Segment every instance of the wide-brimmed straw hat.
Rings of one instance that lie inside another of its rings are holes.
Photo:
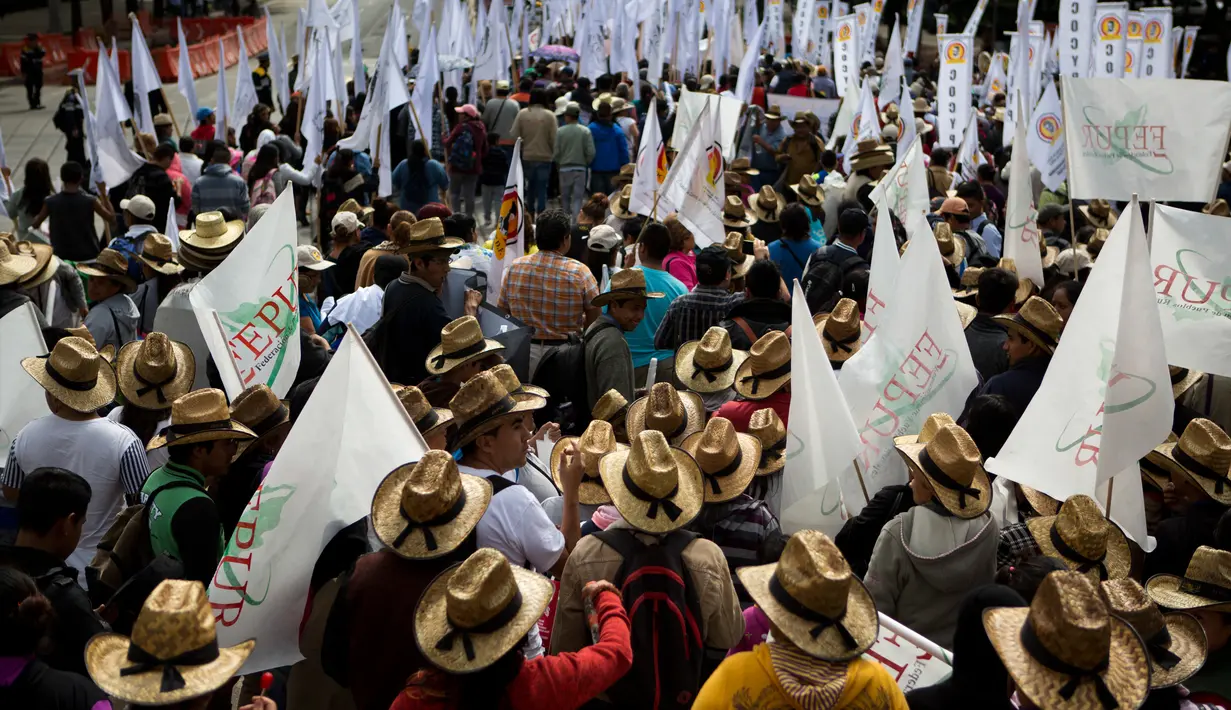
[[[893,165],[896,161],[892,150],[885,144],[881,142],[877,138],[859,139],[850,161],[852,171],[857,171],[875,167],[888,167]]]
[[[1129,624],[1145,643],[1150,665],[1150,687],[1154,689],[1170,687],[1183,682],[1195,674],[1205,663],[1207,656],[1207,639],[1201,624],[1194,616],[1183,612],[1172,612],[1165,614],[1150,600],[1143,587],[1134,579],[1127,578],[1102,582],[1099,588],[1102,598],[1111,614]]]
[[[85,649],[85,662],[90,678],[107,696],[143,707],[172,705],[215,692],[234,676],[253,650],[256,641],[248,640],[231,647],[218,647],[215,620],[203,583],[196,581],[168,579],[160,582],[143,604],[134,624],[131,638],[115,633],[101,633],[90,639]]]
[[[1015,259],[1011,258],[1001,258],[996,266],[1011,273],[1018,278],[1018,286],[1015,293],[1014,302],[1019,305],[1023,304],[1039,289],[1039,285],[1034,284],[1030,279],[1021,276],[1016,267]]]
[[[132,293],[136,288],[136,281],[128,275],[129,260],[126,255],[113,249],[108,248],[102,250],[92,262],[77,264],[77,271],[93,278],[105,278],[110,279],[121,285],[124,293]]]
[[[36,260],[34,267],[25,274],[16,282],[19,288],[28,289],[40,285],[54,276],[54,270],[58,267],[59,261],[54,255],[52,246],[29,241],[19,241],[12,244],[11,252],[20,257],[32,257]],[[48,267],[53,261],[57,264],[49,270]]]
[[[945,424],[927,442],[895,445],[896,450],[915,470],[927,480],[938,502],[957,518],[970,519],[983,514],[991,503],[990,482],[982,464],[982,457],[977,446],[966,430],[955,424]]]
[[[1149,693],[1150,660],[1141,640],[1128,623],[1109,614],[1094,583],[1082,575],[1066,570],[1046,575],[1029,607],[1006,607],[986,609],[983,613],[983,627],[1018,689],[1037,707],[1053,710],[1084,710],[1098,708],[1138,708]]]
[[[505,346],[498,341],[484,337],[478,320],[473,316],[463,316],[452,321],[441,330],[441,342],[429,352],[426,362],[427,372],[432,375],[438,375],[446,373],[461,365],[486,356],[493,352],[504,350]]]
[[[658,299],[665,295],[660,292],[648,292],[644,271],[638,268],[629,268],[621,270],[610,277],[609,290],[600,294],[590,303],[594,307],[601,307],[615,301],[633,298]]]
[[[680,392],[667,382],[657,382],[646,395],[636,400],[629,406],[626,422],[628,441],[633,441],[644,429],[656,430],[664,434],[673,446],[679,446],[686,437],[701,430],[704,426],[706,411],[699,395],[693,392]]]
[[[624,428],[623,424],[629,405],[627,400],[617,389],[610,389],[597,400],[591,410],[592,419],[605,421],[612,424],[617,429],[617,437]]]
[[[824,201],[825,197],[825,193],[823,189],[815,180],[811,174],[806,174],[800,178],[799,183],[789,186],[797,195],[800,201],[807,205],[820,206]]]
[[[438,250],[450,250],[462,248],[466,244],[462,239],[454,237],[445,237],[443,224],[438,216],[426,219],[419,220],[410,225],[408,243],[398,251],[407,254]]]
[[[450,553],[464,542],[485,512],[492,495],[492,485],[481,477],[460,473],[451,453],[439,450],[428,450],[419,461],[396,467],[379,485],[371,503],[371,521],[374,532],[384,546],[399,556],[409,559],[434,559]]]
[[[238,460],[246,450],[288,430],[292,425],[289,409],[266,384],[257,384],[244,389],[230,405],[231,417],[257,434],[255,439],[241,441],[233,460]]]
[[[934,226],[933,233],[942,257],[949,265],[959,266],[965,257],[965,247],[963,239],[955,238],[952,232],[952,228],[945,222],[941,221]]]
[[[749,420],[748,433],[758,439],[761,445],[761,455],[756,471],[757,477],[777,473],[783,470],[786,458],[787,431],[776,411],[771,408],[764,408],[754,412]]]
[[[849,298],[841,298],[829,314],[819,314],[814,321],[816,329],[821,338],[823,347],[829,360],[837,369],[859,351],[861,346],[861,320],[857,303]]]
[[[457,394],[451,399],[449,408],[458,427],[456,439],[451,448],[461,448],[479,436],[503,424],[508,417],[543,408],[547,400],[533,396],[513,397],[497,376],[488,370],[473,377],[461,386]]]
[[[785,204],[784,198],[776,192],[772,186],[766,185],[761,187],[760,191],[749,199],[749,207],[758,220],[769,223],[777,223]]]
[[[1095,501],[1088,496],[1079,494],[1065,499],[1056,515],[1038,517],[1026,521],[1028,529],[1044,555],[1064,562],[1070,569],[1087,575],[1095,583],[1109,579],[1125,578],[1130,572],[1130,551],[1126,538],[1116,525],[1107,520]]]
[[[1039,241],[1040,249],[1040,257],[1043,270],[1054,266],[1060,252],[1059,247],[1053,246],[1048,246],[1045,241],[1040,237]],[[1090,252],[1092,261],[1096,259],[1095,253]]]
[[[635,176],[636,163],[627,163],[621,167],[618,173],[611,178],[611,183],[614,188],[623,188],[631,184]]]
[[[8,241],[0,240],[0,285],[14,284],[36,272],[38,265],[36,257],[33,253],[27,254],[15,253],[10,250]]]
[[[1188,423],[1178,441],[1161,444],[1155,450],[1159,457],[1153,460],[1162,462],[1172,477],[1181,476],[1212,499],[1225,506],[1231,505],[1231,481],[1228,477],[1231,470],[1231,438],[1213,421],[1203,418],[1195,418]]]
[[[1169,366],[1169,371],[1173,394],[1173,398],[1177,399],[1191,388],[1204,377],[1206,373],[1176,366]]]
[[[583,470],[582,480],[578,492],[578,501],[584,505],[603,505],[612,501],[603,483],[599,465],[602,458],[609,453],[626,450],[628,445],[617,443],[615,429],[608,421],[593,420],[580,437],[562,437],[553,447],[550,458],[550,469],[554,480],[558,488],[563,489],[559,474],[563,461],[563,456],[571,444],[576,442]]]
[[[757,438],[749,434],[736,432],[730,420],[722,417],[713,417],[707,422],[705,429],[686,438],[681,447],[693,457],[701,471],[704,481],[704,497],[706,503],[718,503],[733,499],[744,491],[755,475],[760,463],[761,445]]]
[[[747,352],[732,349],[729,333],[721,327],[713,326],[706,331],[700,340],[686,342],[676,351],[675,362],[676,377],[689,390],[700,393],[718,392],[730,388],[735,380],[736,371],[748,356]]]
[[[947,412],[936,412],[926,418],[918,434],[897,436],[893,438],[895,446],[918,443],[925,444],[931,440],[940,429],[946,426],[957,424]]]
[[[256,438],[256,434],[246,426],[233,419],[227,403],[225,393],[218,389],[207,388],[193,391],[177,399],[172,403],[171,424],[159,434],[153,437],[147,445],[147,450],[154,450],[166,446],[179,446],[226,439],[246,440]]]
[[[1170,574],[1159,574],[1150,578],[1145,585],[1149,597],[1161,607],[1177,610],[1201,610],[1225,612],[1231,611],[1231,553],[1206,546],[1200,546],[1193,554],[1182,577]]]
[[[223,256],[231,251],[244,234],[246,226],[242,220],[226,221],[221,212],[212,211],[199,214],[195,217],[193,228],[184,230],[179,233],[180,245],[186,245],[209,256]]]
[[[553,595],[553,586],[547,578],[533,571],[512,566],[504,555],[492,547],[478,549],[466,561],[444,571],[433,580],[420,598],[415,613],[415,640],[424,658],[439,668],[453,674],[471,673],[490,666],[516,646],[520,645],[546,609]]]
[[[1225,217],[1231,217],[1231,207],[1225,199],[1221,198],[1216,198],[1215,200],[1203,206],[1201,211],[1205,214],[1209,215]]]
[[[744,239],[743,235],[737,232],[727,232],[724,238],[723,247],[727,252],[728,258],[732,263],[732,278],[744,277],[755,260],[754,255],[744,253],[743,248]]]
[[[48,355],[24,358],[21,362],[23,369],[29,374],[54,398],[75,411],[83,413],[93,412],[113,401],[117,390],[116,376],[111,366],[102,356],[90,340],[70,335],[58,341]]]
[[[631,212],[629,207],[632,191],[632,185],[626,185],[621,188],[618,198],[610,202],[610,210],[612,215],[620,219],[626,220],[635,218],[637,215]]]
[[[967,329],[973,322],[978,314],[977,310],[974,306],[958,301],[953,301],[963,330]]]
[[[1079,210],[1090,225],[1097,228],[1112,229],[1117,222],[1118,217],[1107,200],[1099,199],[1093,199],[1088,204],[1079,206]]]
[[[426,397],[418,387],[397,385],[393,387],[395,394],[417,429],[425,438],[452,424],[454,419],[452,412],[448,409],[432,407]]]
[[[169,408],[174,401],[192,390],[195,377],[195,357],[190,347],[183,343],[171,340],[162,332],[152,332],[143,340],[126,343],[117,354],[115,368],[119,390],[128,405],[147,410],[161,410]]]
[[[619,513],[633,527],[646,532],[660,534],[684,527],[697,516],[704,500],[702,475],[696,461],[684,450],[669,445],[666,438],[660,431],[646,430],[631,438],[631,446],[626,450],[618,450],[603,457],[600,462],[600,473],[605,487]]]
[[[737,393],[746,399],[755,400],[765,399],[776,392],[791,379],[791,347],[789,339],[782,331],[772,330],[767,332],[756,341],[749,350],[749,356],[737,371],[734,387]]]
[[[156,272],[166,275],[175,275],[183,272],[184,268],[176,259],[171,241],[167,236],[154,232],[146,234],[141,254],[136,257]]]
[[[725,173],[735,173],[744,176],[752,176],[759,175],[760,171],[751,166],[751,161],[745,157],[737,157],[728,164]]]
[[[726,200],[723,206],[722,217],[723,224],[729,227],[740,228],[747,228],[759,221],[755,214],[749,214],[740,198],[735,196],[727,196]]]
[[[959,287],[952,289],[952,294],[955,299],[965,299],[977,296],[979,279],[986,270],[984,267],[978,267],[968,266],[963,272],[959,280]]]
[[[844,662],[858,657],[875,643],[880,629],[874,599],[861,581],[854,575],[841,552],[829,537],[817,530],[802,530],[789,537],[778,563],[738,568],[736,573],[751,597],[774,625],[797,647],[809,655],[825,661]]]
[[[1064,321],[1052,304],[1038,296],[1031,296],[1023,305],[1020,310],[1011,315],[1004,314],[993,316],[993,319],[1007,328],[1015,331],[1042,349],[1048,354],[1053,354],[1064,326]]]
[[[500,380],[507,390],[515,399],[527,396],[533,396],[546,399],[551,395],[547,390],[541,387],[521,382],[510,365],[502,363],[489,369]]]

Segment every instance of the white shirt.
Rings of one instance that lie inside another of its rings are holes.
[[[151,472],[165,465],[169,460],[169,447],[164,446],[157,449],[146,452],[146,456],[148,467]],[[124,406],[118,406],[108,413],[107,418],[117,423],[121,423],[121,417],[124,410]],[[158,423],[155,429],[155,436],[171,424],[169,409],[168,416],[163,420]]]
[[[191,153],[180,153],[181,167],[182,173],[190,186],[195,185],[200,176],[203,167],[203,163],[202,159]]]

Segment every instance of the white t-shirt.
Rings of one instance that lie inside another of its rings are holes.
[[[151,472],[165,465],[169,460],[169,447],[164,446],[151,451],[146,451],[146,455],[148,467]],[[118,406],[108,413],[107,418],[120,424],[124,406]],[[170,425],[170,417],[168,412],[167,418],[159,422],[155,430],[155,435],[161,432]]]
[[[98,543],[124,505],[123,495],[138,495],[149,473],[144,447],[131,430],[107,418],[96,418],[84,421],[72,421],[52,414],[30,422],[18,434],[11,447],[2,482],[5,486],[20,488],[26,474],[42,467],[61,468],[82,476],[91,486],[91,496],[80,542],[66,562],[79,571],[83,571],[92,559]]]

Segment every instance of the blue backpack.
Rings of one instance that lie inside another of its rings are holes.
[[[478,158],[473,130],[467,127],[459,133],[452,146],[449,156],[449,164],[457,170],[469,172],[473,171]]]

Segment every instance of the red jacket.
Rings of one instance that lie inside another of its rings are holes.
[[[519,674],[508,686],[499,710],[575,710],[602,693],[628,671],[632,664],[629,621],[619,596],[609,591],[604,591],[595,599],[600,628],[599,642],[579,651],[535,658],[524,663]],[[460,685],[472,676],[453,676],[434,670],[417,672],[410,680],[406,688],[391,705],[390,710],[449,710],[457,706],[456,698]]]
[[[774,409],[785,427],[788,423],[791,393],[780,390],[762,400],[736,400],[724,403],[714,415],[730,420],[736,432],[747,432],[752,414],[761,409],[770,408]]]

